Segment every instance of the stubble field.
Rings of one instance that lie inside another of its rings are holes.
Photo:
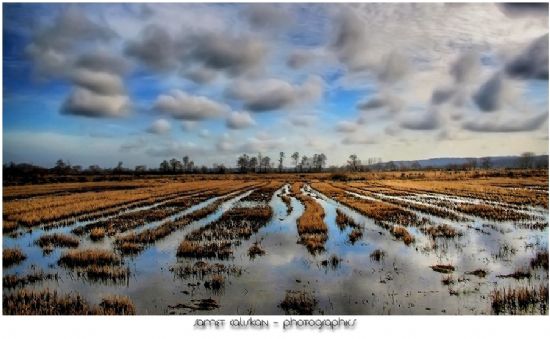
[[[548,314],[548,171],[456,172],[430,171],[355,174],[351,175],[311,174],[271,174],[180,176],[128,180],[120,182],[98,182],[13,186],[3,187],[3,314],[383,314]]]

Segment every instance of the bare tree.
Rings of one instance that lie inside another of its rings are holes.
[[[531,152],[525,152],[523,153],[522,153],[518,161],[518,164],[520,168],[525,168],[525,169],[533,167],[534,160],[535,154]]]
[[[487,169],[491,168],[492,164],[491,159],[490,157],[484,157],[482,158],[481,159],[481,166],[483,169]]]
[[[249,167],[249,156],[246,154],[244,154],[240,156],[237,161],[237,165],[242,173],[245,173]]]
[[[353,154],[349,156],[349,158],[348,163],[352,171],[356,171],[360,162],[358,159],[358,156],[355,154]]]
[[[295,167],[295,168],[297,171],[299,159],[300,157],[298,152],[294,152],[291,156],[291,157],[293,160]]]
[[[284,152],[280,152],[279,157],[279,171],[282,172],[283,170],[283,160],[285,156],[285,153]]]

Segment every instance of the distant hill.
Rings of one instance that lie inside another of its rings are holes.
[[[485,157],[475,158],[446,157],[444,158],[435,158],[413,161],[393,161],[394,164],[399,167],[405,167],[409,168],[413,166],[413,164],[417,162],[422,168],[432,167],[433,168],[447,168],[450,166],[455,165],[459,166],[464,165],[470,162],[474,159],[477,161],[477,166],[481,167],[482,160]],[[496,156],[494,157],[490,157],[491,168],[515,168],[519,167],[521,156]],[[548,167],[549,155],[539,155],[533,157],[532,160],[533,165],[537,167]],[[391,162],[385,162],[380,165],[385,167]]]

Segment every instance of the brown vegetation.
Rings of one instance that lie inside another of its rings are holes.
[[[311,293],[304,291],[300,291],[288,290],[283,301],[278,305],[283,309],[287,315],[312,315],[318,302]]]
[[[110,251],[102,249],[84,249],[82,250],[71,250],[62,254],[59,260],[59,264],[64,266],[71,267],[83,267],[93,265],[118,265],[122,260],[114,253]]]
[[[432,269],[433,270],[437,272],[442,273],[448,274],[453,272],[455,271],[455,267],[453,265],[447,264],[440,264],[436,265],[430,266]]]
[[[79,239],[71,235],[65,234],[53,233],[55,234],[45,234],[41,236],[37,239],[36,244],[42,248],[57,247],[67,247],[74,248],[78,247],[79,243]]]
[[[548,285],[541,285],[538,287],[525,287],[497,289],[493,290],[490,295],[492,312],[496,314],[546,314],[548,309]]]
[[[8,267],[19,263],[25,260],[26,256],[20,249],[16,248],[5,248],[7,249],[3,249],[2,256],[3,267]]]

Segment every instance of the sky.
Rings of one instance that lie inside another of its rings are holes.
[[[276,161],[281,151],[286,153],[285,166],[292,166],[290,155],[297,151],[301,155],[326,154],[329,165],[343,165],[350,154],[357,154],[359,159],[412,160],[439,157],[472,157],[514,155],[527,151],[548,155],[548,4],[410,4],[388,3],[342,4],[3,4],[3,162],[25,162],[51,167],[59,157],[73,164],[113,167],[121,160],[127,168],[139,165],[155,167],[164,159],[190,157],[198,166],[219,163],[234,167],[239,154],[262,154]]]

